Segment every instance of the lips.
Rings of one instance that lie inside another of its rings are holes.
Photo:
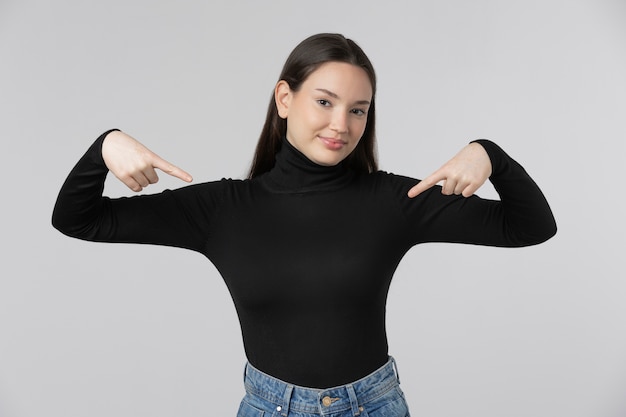
[[[347,142],[343,140],[338,138],[334,138],[318,136],[318,137],[321,141],[328,149],[335,150],[341,149],[343,146],[347,145]]]

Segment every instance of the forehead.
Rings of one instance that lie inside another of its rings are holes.
[[[341,62],[328,62],[323,64],[310,74],[304,83],[305,87],[313,89],[320,88],[328,90],[340,96],[345,96],[349,98],[361,100],[370,100],[372,96],[372,87],[371,82],[367,73],[363,68],[352,64]]]

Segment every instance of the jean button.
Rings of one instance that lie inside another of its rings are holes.
[[[330,397],[329,396],[325,396],[322,400],[322,404],[327,407],[329,407],[332,403],[332,401]]]

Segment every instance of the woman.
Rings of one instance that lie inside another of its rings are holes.
[[[440,169],[422,181],[378,171],[375,155],[375,107],[376,77],[369,59],[354,42],[336,34],[318,34],[303,41],[291,53],[276,84],[248,179],[203,183],[157,194],[114,199],[101,196],[108,170],[136,192],[157,181],[156,168],[190,183],[192,176],[159,157],[125,133],[114,129],[101,135],[74,168],[60,191],[53,215],[53,225],[67,235],[93,241],[148,243],[188,248],[202,253],[217,267],[229,288],[240,320],[247,359],[245,383],[247,393],[240,406],[238,416],[261,415],[406,416],[408,411],[388,349],[385,331],[385,302],[393,272],[405,253],[417,243],[438,241],[514,247],[543,243],[556,232],[555,220],[541,191],[521,166],[491,141],[481,140],[469,144]],[[473,194],[490,177],[502,201],[483,200]]]

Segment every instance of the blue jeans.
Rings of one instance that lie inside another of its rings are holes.
[[[244,378],[246,394],[240,405],[237,417],[355,417],[409,417],[408,407],[400,387],[395,361],[391,357],[385,365],[364,378],[347,385],[326,389],[317,389],[295,386],[270,376],[247,364]]]

